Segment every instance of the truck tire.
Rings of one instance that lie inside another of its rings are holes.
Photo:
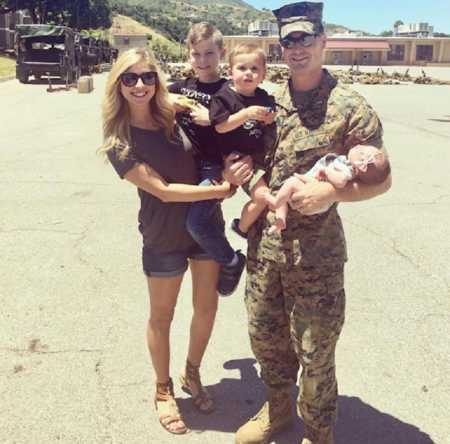
[[[81,76],[81,68],[78,64],[78,66],[76,66],[75,71],[75,84]]]
[[[66,79],[66,84],[70,85],[74,83],[74,77],[76,76],[75,72],[74,72],[70,69],[66,72],[65,81]]]
[[[18,78],[20,83],[27,84],[29,78],[28,73],[24,72],[20,72]]]

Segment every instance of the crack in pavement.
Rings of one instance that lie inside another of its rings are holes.
[[[88,235],[89,228],[94,224],[94,220],[90,220],[88,226],[84,229],[79,238],[75,240],[74,245],[74,249],[76,249],[76,257],[81,264],[86,266],[91,267],[95,270],[100,274],[104,274],[104,270],[101,267],[96,264],[98,263],[92,263],[85,259],[83,255],[82,248],[82,244],[86,239]]]
[[[143,381],[129,383],[117,384],[110,384],[110,386],[117,387],[132,387],[145,385],[145,386],[149,383],[145,380],[141,380]]]
[[[104,375],[102,371],[102,367],[103,363],[101,357],[96,363],[95,368],[95,372],[97,376],[97,380],[99,388],[100,395],[103,401],[105,412],[105,418],[107,422],[107,426],[105,427],[104,436],[105,438],[109,439],[110,442],[115,443],[115,438],[111,432],[113,423],[112,412],[109,399],[107,393],[108,393],[106,388],[105,379]]]
[[[8,181],[4,181],[0,180],[0,184],[4,184],[8,185],[15,184],[47,184],[52,185],[56,184],[61,185],[69,185],[92,186],[104,186],[108,187],[116,185],[112,183],[106,183],[84,182],[61,181],[49,180],[27,180],[19,181],[21,180]]]
[[[411,207],[414,206],[422,206],[435,205],[441,202],[438,201],[440,201],[449,198],[450,198],[450,194],[445,194],[435,198],[435,199],[431,201],[419,202],[400,202],[388,203],[376,205],[371,206],[371,209],[383,208],[395,206]]]
[[[47,350],[44,348],[48,346],[43,346],[39,349],[30,349],[30,347],[25,349],[17,348],[12,348],[4,347],[0,348],[0,351],[12,352],[21,356],[36,354],[42,355],[49,354],[54,354],[77,353],[101,353],[105,351],[102,349],[73,349],[51,350]]]
[[[342,219],[348,224],[352,225],[361,229],[384,240],[387,245],[393,250],[395,254],[402,258],[411,265],[417,270],[422,273],[428,277],[438,281],[443,284],[450,296],[450,284],[445,277],[434,274],[428,270],[423,269],[420,264],[416,263],[407,253],[403,252],[397,244],[396,240],[388,237],[383,233],[378,232],[370,228],[365,225],[359,224],[345,218]]]
[[[429,134],[448,140],[450,139],[450,135],[442,134],[422,127],[401,122],[389,117],[383,116],[383,120],[384,122],[388,122],[404,127],[408,128],[410,130],[414,130],[428,134]]]
[[[6,234],[16,232],[47,232],[61,234],[74,235],[81,236],[85,233],[83,232],[72,232],[65,230],[60,230],[40,228],[35,229],[31,228],[19,228],[15,229],[12,229],[8,230],[0,229],[0,234],[4,233]]]

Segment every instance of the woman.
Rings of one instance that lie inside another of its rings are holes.
[[[103,106],[104,143],[100,151],[106,154],[118,174],[136,186],[140,197],[139,229],[143,236],[143,267],[148,283],[150,306],[150,314],[147,329],[147,342],[156,376],[156,387],[155,404],[161,425],[171,433],[180,434],[188,431],[174,399],[173,386],[169,368],[169,332],[183,276],[189,264],[192,276],[193,298],[193,315],[190,331],[190,339],[185,372],[182,376],[183,389],[191,394],[196,407],[200,412],[209,413],[214,409],[214,402],[201,383],[199,369],[214,323],[217,306],[217,284],[219,265],[208,257],[186,232],[185,223],[189,202],[212,199],[222,199],[230,195],[230,185],[226,182],[220,185],[198,186],[197,170],[191,153],[189,140],[175,124],[175,113],[169,101],[165,83],[153,55],[146,49],[131,49],[122,54],[113,66],[108,79]]]

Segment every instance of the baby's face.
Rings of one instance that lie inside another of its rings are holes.
[[[357,172],[360,173],[366,172],[369,164],[373,163],[376,164],[382,161],[383,157],[383,152],[373,146],[359,145],[350,149],[348,155],[348,159]]]
[[[231,68],[231,76],[233,81],[233,85],[237,92],[244,95],[253,95],[256,88],[264,79],[265,75],[265,63],[263,58],[258,54],[241,54],[234,56]]]

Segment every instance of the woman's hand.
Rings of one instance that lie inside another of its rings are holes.
[[[218,190],[221,194],[219,198],[222,199],[230,198],[231,197],[236,193],[237,187],[224,180],[225,181],[218,182],[220,181],[213,180],[212,183],[216,186]]]
[[[226,194],[224,197],[224,199],[232,197],[236,192],[237,188],[236,186],[226,181],[223,181],[221,185],[226,190]]]
[[[193,122],[198,125],[203,126],[209,126],[210,124],[209,111],[206,107],[199,103],[191,110],[193,111],[189,112]]]
[[[253,162],[251,157],[247,155],[248,156],[241,157],[241,155],[237,153],[232,153],[224,159],[224,163],[223,178],[227,181],[236,186],[240,186],[249,181],[253,175]]]
[[[180,94],[170,93],[169,94],[169,101],[175,110],[176,113],[185,112],[191,110],[195,107],[197,106],[197,104],[194,100],[190,99],[185,96]]]

